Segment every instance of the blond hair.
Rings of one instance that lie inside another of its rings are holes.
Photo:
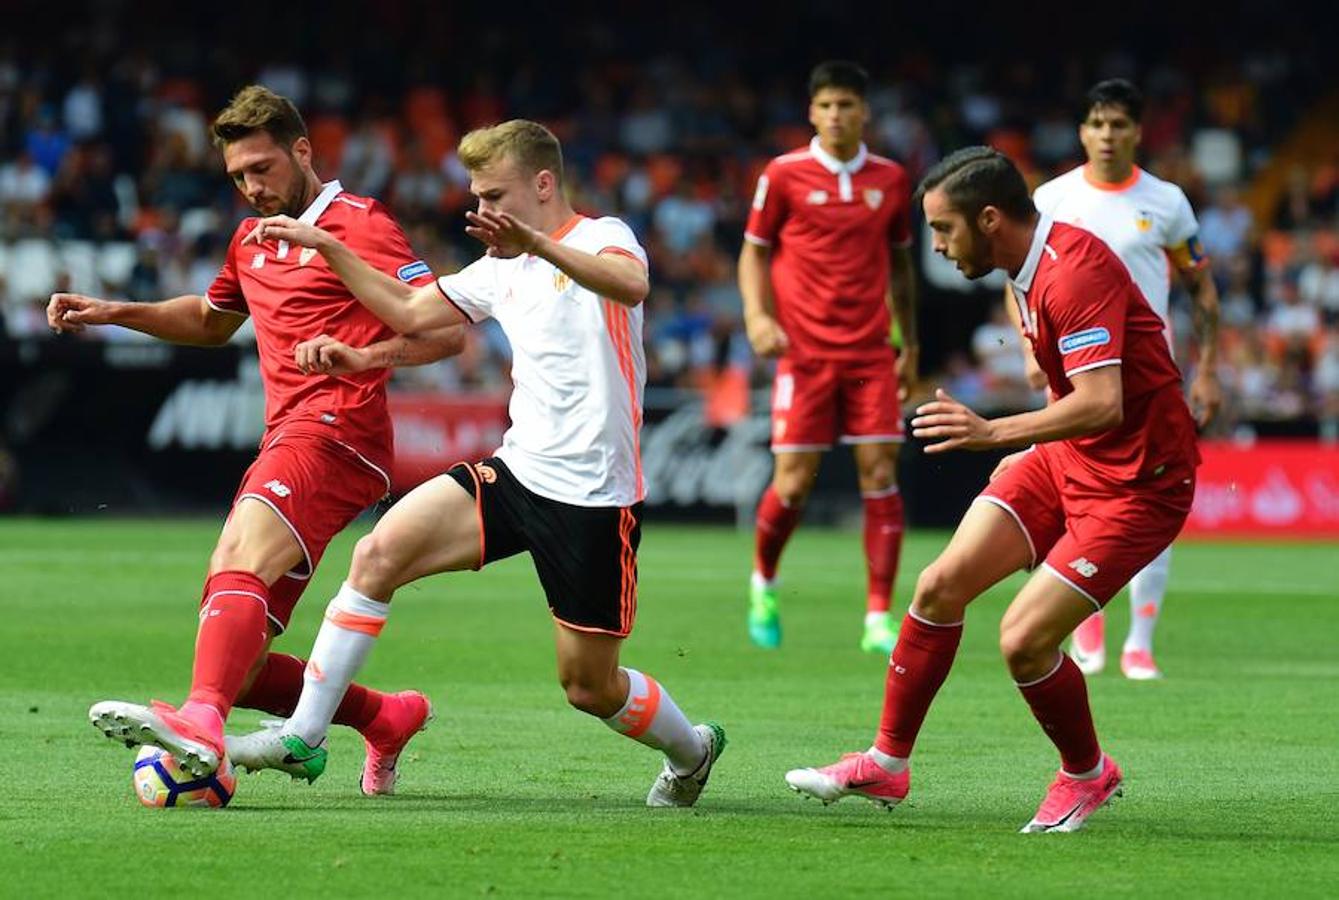
[[[279,144],[289,148],[297,139],[308,136],[305,123],[295,105],[288,99],[261,85],[253,84],[241,89],[214,121],[211,127],[211,135],[214,145],[220,148],[261,131],[268,133]]]
[[[469,171],[476,171],[507,157],[533,174],[546,169],[552,173],[560,184],[563,179],[563,166],[561,146],[557,138],[549,129],[534,121],[517,119],[471,131],[462,138],[457,151],[461,162]]]

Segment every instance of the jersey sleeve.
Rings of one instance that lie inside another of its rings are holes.
[[[236,256],[242,237],[249,231],[253,224],[253,220],[244,220],[235,232],[227,248],[224,260],[220,269],[205,294],[205,300],[210,307],[216,310],[245,316],[250,314],[243,294],[236,266]]]
[[[491,317],[498,293],[495,261],[485,255],[457,273],[437,278],[436,284],[445,302],[452,304],[472,324]]]
[[[599,227],[594,236],[597,245],[594,252],[598,255],[609,254],[619,255],[631,258],[639,262],[644,268],[648,267],[648,255],[629,226],[620,219],[612,217],[599,218],[594,224]]]
[[[780,167],[773,161],[766,168],[757,182],[745,231],[745,240],[761,246],[769,247],[774,244],[788,211],[785,196],[780,184]]]
[[[1188,270],[1199,269],[1207,266],[1208,261],[1198,237],[1198,223],[1188,199],[1183,192],[1177,189],[1167,231],[1165,247],[1174,267],[1179,270]]]
[[[1032,198],[1035,205],[1039,212],[1050,216],[1054,216],[1060,193],[1057,187],[1056,178],[1040,185],[1034,190]]]
[[[365,227],[357,230],[355,252],[372,266],[406,284],[417,287],[431,284],[433,280],[431,270],[427,263],[417,256],[398,222],[381,203],[373,201],[370,206]]]
[[[1120,264],[1112,255],[1106,265],[1092,263],[1053,281],[1045,298],[1045,313],[1050,319],[1060,358],[1066,377],[1104,366],[1121,364],[1125,334],[1125,322],[1128,303],[1128,290],[1135,290],[1123,268],[1120,272],[1111,271],[1111,263]]]

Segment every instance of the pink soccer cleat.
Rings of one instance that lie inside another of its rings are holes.
[[[365,734],[366,755],[360,785],[363,794],[369,796],[394,794],[397,777],[397,762],[404,748],[414,735],[426,728],[433,715],[431,703],[421,692],[405,691],[386,696],[379,712]]]
[[[787,784],[798,793],[818,799],[826,805],[848,796],[860,796],[883,808],[891,810],[906,797],[909,791],[910,774],[908,769],[896,774],[889,773],[865,753],[850,753],[842,756],[838,762],[821,768],[802,768],[789,771],[785,776]]]
[[[1124,651],[1121,658],[1121,669],[1126,678],[1133,680],[1155,680],[1163,677],[1150,652],[1145,650]]]
[[[1117,796],[1121,796],[1123,777],[1119,766],[1105,753],[1102,758],[1103,770],[1097,778],[1084,780],[1075,779],[1061,771],[1049,787],[1046,796],[1032,820],[1021,829],[1021,833],[1073,832],[1079,830],[1090,816]]]
[[[1072,637],[1070,654],[1079,669],[1086,675],[1094,675],[1103,671],[1106,659],[1105,655],[1104,612],[1098,611],[1083,621],[1074,631]]]
[[[152,701],[150,706],[114,701],[103,701],[93,705],[88,712],[91,723],[109,738],[124,742],[126,746],[147,745],[159,746],[172,755],[182,768],[196,778],[206,778],[217,770],[225,754],[222,736],[222,720],[199,721],[160,701]]]

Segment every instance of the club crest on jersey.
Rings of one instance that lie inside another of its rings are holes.
[[[822,205],[827,203],[829,194],[823,190],[813,190],[807,195],[806,202],[811,205]]]
[[[881,205],[884,195],[883,191],[879,189],[867,188],[862,191],[863,198],[866,205],[872,210],[878,210]]]
[[[572,279],[568,274],[561,270],[555,268],[553,278],[554,290],[558,293],[563,293],[572,285]]]
[[[1135,225],[1140,233],[1145,233],[1149,231],[1153,224],[1153,219],[1152,215],[1149,211],[1140,209],[1136,212]]]
[[[1064,356],[1082,349],[1109,344],[1111,339],[1109,331],[1103,327],[1095,327],[1060,337],[1058,344],[1059,351]]]
[[[299,254],[299,266],[306,266],[309,261],[315,256],[317,251],[313,248],[308,247],[301,250]]]
[[[417,260],[413,262],[400,267],[397,271],[397,278],[402,282],[408,283],[414,279],[430,273],[430,268],[427,263],[422,260]]]
[[[265,255],[262,251],[254,255],[251,264],[251,268],[257,270],[263,268],[265,261]]]

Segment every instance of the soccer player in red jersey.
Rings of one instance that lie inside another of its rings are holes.
[[[756,354],[778,359],[772,402],[773,481],[763,494],[757,511],[755,563],[750,585],[749,634],[756,646],[776,648],[782,639],[775,582],[779,561],[816,477],[822,453],[836,441],[853,445],[864,510],[868,590],[862,650],[888,654],[896,637],[889,612],[903,534],[903,509],[896,476],[897,453],[904,434],[898,399],[915,385],[917,362],[914,281],[910,250],[910,186],[902,166],[870,153],[860,138],[869,117],[866,73],[854,63],[829,60],[811,72],[809,118],[817,133],[808,146],[772,160],[758,181],[739,262],[739,277],[748,336]],[[896,311],[902,346],[897,355],[890,344],[891,310]]]
[[[1005,268],[1026,334],[1056,399],[1044,409],[987,421],[942,391],[911,421],[915,437],[934,440],[925,452],[1032,445],[1003,459],[940,556],[922,572],[890,660],[882,718],[874,746],[826,767],[791,770],[785,777],[793,789],[828,802],[854,794],[891,807],[907,796],[910,778],[908,760],[921,724],[956,655],[968,603],[1018,569],[1036,570],[1004,613],[999,644],[1013,679],[1046,734],[1059,750],[1062,767],[1025,832],[1074,831],[1121,789],[1121,769],[1098,745],[1083,676],[1060,644],[1081,621],[1108,602],[1134,574],[1171,543],[1189,514],[1199,458],[1195,427],[1159,319],[1109,246],[1090,233],[1038,214],[1019,171],[998,151],[976,146],[953,153],[928,173],[919,190],[936,249],[971,279]]]
[[[283,629],[331,538],[388,491],[393,439],[385,395],[386,367],[344,377],[310,378],[301,372],[293,350],[298,341],[324,333],[367,350],[384,365],[423,363],[460,351],[459,328],[400,338],[358,303],[317,253],[297,247],[241,247],[256,219],[245,219],[238,226],[219,274],[205,296],[184,296],[156,303],[115,302],[71,294],[54,294],[48,306],[49,325],[57,331],[81,331],[85,326],[115,324],[180,344],[223,345],[249,315],[254,323],[266,401],[266,428],[259,455],[246,472],[209,563],[203,595],[190,693],[180,709],[104,701],[90,709],[91,722],[112,739],[163,746],[197,777],[215,770],[225,751],[223,726],[234,704],[287,716],[304,687],[304,660],[268,652],[273,637]],[[240,91],[211,127],[236,188],[262,216],[285,212],[339,234],[386,275],[414,285],[432,283],[428,265],[417,259],[397,223],[379,202],[345,193],[337,181],[322,185],[311,166],[312,150],[302,118],[291,102],[257,85]],[[345,695],[337,720],[359,729],[367,743],[364,789],[394,786],[383,773],[431,713],[426,698],[417,691],[386,695],[355,684]]]

